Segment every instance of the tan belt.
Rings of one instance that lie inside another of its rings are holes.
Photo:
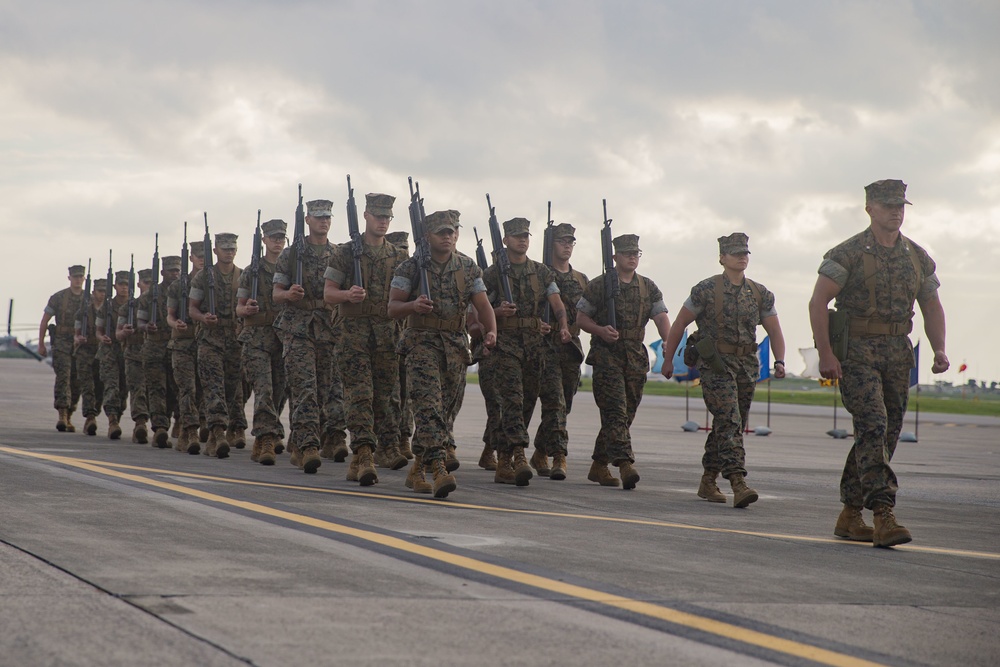
[[[912,321],[889,323],[874,319],[867,318],[851,317],[850,322],[849,335],[858,337],[887,336],[908,335],[912,330]]]
[[[274,325],[273,324],[276,318],[275,314],[272,312],[263,312],[244,318],[243,321],[244,326],[257,327]]]
[[[387,304],[376,304],[367,302],[357,303],[347,303],[340,304],[339,311],[342,316],[351,318],[372,317],[388,319],[387,308]]]
[[[64,335],[75,336],[75,327],[70,325],[55,325],[54,335]]]
[[[459,315],[449,318],[443,318],[432,315],[412,315],[407,318],[406,324],[408,328],[423,330],[434,330],[452,332],[456,332],[463,331],[465,327],[465,319],[464,315]]]
[[[620,340],[644,341],[645,335],[645,328],[628,328],[626,329],[618,329]]]
[[[499,317],[497,320],[497,327],[498,331],[527,330],[540,331],[542,322],[540,318],[534,317]]]
[[[716,348],[719,353],[726,354],[731,354],[741,356],[751,354],[757,351],[758,347],[757,343],[742,345],[735,345],[722,342],[716,342]]]
[[[288,304],[297,309],[304,310],[315,310],[320,309],[333,310],[321,299],[303,299],[297,302],[293,301],[289,301]]]

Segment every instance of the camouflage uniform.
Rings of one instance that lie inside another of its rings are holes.
[[[98,353],[100,378],[104,387],[103,404],[105,416],[118,418],[122,416],[125,410],[127,395],[127,389],[123,351],[123,344],[114,337],[118,311],[127,303],[127,295],[121,298],[115,297],[111,302],[111,321],[107,322],[102,318],[106,309],[101,308],[101,315],[96,322],[98,326],[104,328],[106,334],[112,341],[110,345],[102,343]],[[128,280],[128,272],[117,272],[116,281]]]
[[[592,336],[590,350],[585,363],[593,367],[593,394],[600,411],[601,425],[592,457],[594,461],[604,464],[622,461],[634,462],[629,430],[641,400],[649,365],[648,354],[644,343],[646,323],[656,315],[667,312],[661,292],[652,280],[636,273],[631,283],[620,283],[620,293],[614,303],[620,337],[614,344],[606,343],[597,336]],[[577,310],[586,314],[600,326],[608,326],[607,310],[605,306],[605,284],[603,275],[590,281],[577,304]]]
[[[98,316],[100,312],[91,301],[83,306],[88,310],[88,324],[86,333],[81,330],[82,320],[82,310],[78,312],[75,324],[75,330],[86,337],[86,342],[76,346],[74,360],[82,401],[82,411],[85,418],[95,417],[100,413],[103,399],[104,387],[100,379],[100,362],[98,358],[98,354],[100,343],[96,334]]]
[[[136,423],[148,421],[149,413],[142,355],[145,333],[139,330],[136,321],[135,332],[123,340],[123,356],[125,364],[125,374],[128,392],[128,399],[131,419]],[[129,305],[128,301],[120,307],[117,325],[125,325],[128,320]],[[148,277],[152,272],[148,269],[144,269],[139,272],[140,281],[144,275]],[[138,309],[138,297],[134,307]]]
[[[77,380],[74,358],[74,322],[82,303],[82,294],[75,295],[70,288],[66,288],[50,296],[44,312],[55,318],[55,325],[50,324],[50,337],[55,375],[54,392],[54,408],[74,411],[80,396],[79,384]],[[69,267],[72,275],[77,268],[82,273],[84,267]]]
[[[142,368],[145,382],[146,396],[151,426],[156,431],[169,429],[171,416],[176,408],[176,391],[168,346],[170,340],[171,330],[167,323],[167,292],[171,283],[164,280],[159,286],[158,291],[156,325],[158,330],[154,333],[146,332],[142,350]],[[152,308],[154,288],[151,287],[146,293],[139,297],[136,304],[137,318],[140,322],[147,322],[152,315]],[[179,266],[180,257],[173,257],[162,260],[165,271],[169,260]]]
[[[172,328],[169,345],[171,356],[171,364],[177,389],[178,408],[181,428],[188,429],[199,426],[204,418],[202,388],[198,370],[198,354],[197,323],[192,320],[186,312],[180,312],[182,282],[178,279],[168,287],[168,308],[174,310],[176,319],[184,319],[188,326],[183,332]],[[204,241],[190,243],[192,254],[196,248],[199,256],[203,255]],[[186,282],[191,285],[198,271],[191,271]]]
[[[390,406],[398,415],[397,421],[399,426],[399,440],[401,444],[406,443],[406,447],[413,434],[413,415],[412,410],[407,400],[405,368],[405,359],[397,354],[399,369],[399,377],[396,391],[391,398]],[[408,233],[403,231],[387,233],[385,239],[404,252],[404,260],[409,257]],[[390,434],[385,433],[383,438],[383,430],[379,428],[379,440],[388,442]],[[401,335],[403,329],[401,323],[399,330]]]
[[[902,235],[893,248],[880,246],[869,229],[850,238],[825,254],[818,272],[832,280],[842,289],[836,298],[837,311],[846,311],[852,318],[847,360],[842,362],[841,389],[844,405],[852,415],[855,441],[848,455],[840,484],[841,500],[846,505],[871,508],[875,505],[894,507],[898,481],[889,465],[897,443],[908,401],[910,369],[914,367],[913,349],[908,334],[912,327],[914,301],[934,296],[940,284],[935,272],[936,266],[925,250]],[[871,305],[865,256],[873,268],[875,302]],[[891,327],[892,333],[867,333],[883,323]]]
[[[342,331],[337,355],[343,383],[346,420],[351,437],[351,450],[356,453],[359,447],[368,445],[374,453],[377,443],[375,428],[377,422],[382,433],[393,435],[392,445],[397,444],[399,411],[393,409],[390,400],[397,391],[399,362],[395,349],[399,339],[398,324],[387,316],[386,308],[394,272],[405,258],[405,252],[388,242],[378,246],[365,245],[360,263],[366,298],[361,304],[343,303],[339,305]],[[323,277],[349,290],[355,280],[353,255],[350,242],[336,247]]]
[[[286,391],[285,369],[282,359],[282,345],[274,326],[277,310],[272,301],[275,266],[262,257],[259,262],[258,291],[256,299],[260,310],[257,314],[244,318],[243,327],[238,339],[242,346],[242,368],[244,381],[253,391],[254,399],[252,435],[256,438],[263,436],[272,436],[278,439],[284,438],[284,429],[280,419],[280,412]],[[250,299],[253,276],[248,267],[241,275],[237,297]]]

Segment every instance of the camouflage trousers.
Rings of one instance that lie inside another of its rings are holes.
[[[74,358],[74,344],[72,336],[52,336],[51,342],[53,361],[52,367],[55,372],[54,395],[54,408],[59,409],[67,409],[72,413],[75,409],[80,397],[80,390]]]
[[[125,372],[129,398],[128,399],[131,419],[135,421],[142,420],[148,420],[149,414],[142,357],[142,344],[123,345],[123,355],[125,363]]]
[[[202,387],[206,421],[210,428],[219,426],[232,429],[246,429],[247,425],[244,409],[243,390],[240,371],[241,365],[241,346],[235,336],[235,331],[229,329],[210,332],[212,337],[200,339],[198,343],[198,372]]]
[[[204,417],[202,384],[198,373],[197,339],[192,338],[186,339],[174,339],[171,354],[171,362],[176,386],[181,427],[186,429],[199,426]]]
[[[488,372],[484,376],[482,360],[479,366],[479,384],[484,400],[487,416],[482,439],[485,445],[496,451],[501,433],[501,417],[502,411],[497,389]]]
[[[540,381],[541,421],[535,435],[534,447],[550,457],[558,452],[566,454],[568,450],[567,416],[571,410],[573,398],[579,387],[581,372],[579,351],[570,344],[547,344],[544,354],[543,372]]]
[[[400,439],[408,439],[412,437],[414,431],[413,416],[412,409],[408,400],[406,386],[405,358],[399,358],[399,374],[398,391],[393,400],[393,408],[398,412],[399,433]]]
[[[615,463],[622,460],[635,462],[631,443],[630,428],[641,400],[646,379],[646,371],[632,368],[616,355],[607,354],[594,362],[593,369],[593,395],[600,411],[601,427],[595,443],[592,459],[600,463]]]
[[[530,422],[539,394],[542,359],[541,346],[536,345],[522,348],[520,358],[514,354],[495,349],[480,362],[480,381],[488,409],[493,398],[495,408],[499,408],[499,425],[495,431],[490,432],[489,411],[487,426],[488,433],[484,435],[484,442],[492,437],[496,451],[509,454],[515,447],[528,447],[531,441],[526,427]]]
[[[393,444],[398,440],[399,427],[398,423],[399,413],[391,404],[392,395],[397,391],[399,379],[399,359],[393,349],[378,351],[366,348],[366,341],[353,341],[350,335],[345,335],[339,344],[337,358],[342,379],[346,422],[350,435],[350,448],[356,453],[361,446],[368,445],[374,450],[379,441],[374,428],[377,423],[383,439],[391,435]]]
[[[116,342],[111,345],[102,345],[99,357],[101,381],[104,387],[103,402],[104,413],[109,417],[113,416],[117,418],[123,415],[126,403],[127,389],[123,351],[121,345]]]
[[[78,347],[74,356],[77,377],[79,382],[80,394],[82,401],[82,410],[84,417],[94,417],[100,414],[103,398],[104,387],[100,379],[100,363],[97,357],[98,345],[85,344]]]
[[[142,368],[145,379],[146,398],[149,412],[150,424],[154,430],[168,429],[170,425],[170,418],[174,411],[176,400],[176,392],[167,340],[151,340],[147,339],[144,343],[142,349]]]
[[[290,391],[290,427],[289,444],[300,448],[320,447],[321,437],[330,423],[328,411],[336,404],[336,399],[330,397],[332,393],[340,391],[342,404],[342,385],[334,387],[335,347],[331,342],[296,336],[287,336],[284,342],[283,357],[287,381]]]
[[[284,439],[284,428],[280,420],[280,412],[286,392],[285,368],[282,359],[282,347],[276,335],[271,334],[271,345],[269,349],[249,343],[243,344],[242,357],[242,366],[244,385],[251,388],[254,398],[252,436],[257,437],[269,435]]]
[[[889,464],[895,451],[908,403],[910,370],[915,365],[911,344],[907,336],[880,336],[865,338],[851,338],[849,342],[848,359],[842,363],[843,376],[840,385],[844,405],[853,417],[854,443],[847,457],[840,484],[841,501],[846,504],[871,508],[876,504],[894,505],[898,486],[896,477]]]
[[[413,455],[426,462],[445,458],[445,448],[454,445],[453,425],[461,405],[461,397],[464,392],[467,366],[467,351],[441,341],[431,341],[423,340],[408,351],[405,357],[406,366],[407,396],[413,412],[415,426],[412,444]]]
[[[718,471],[726,478],[733,474],[746,475],[745,462],[744,431],[756,386],[756,377],[751,377],[748,371],[739,363],[727,363],[725,372],[719,373],[703,362],[698,362],[705,405],[713,416],[712,429],[707,436],[702,463],[704,471]],[[729,355],[720,355],[725,359]]]

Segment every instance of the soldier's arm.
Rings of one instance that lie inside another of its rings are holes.
[[[821,274],[818,277],[813,294],[809,302],[809,316],[814,339],[820,359],[820,370],[822,377],[830,379],[840,379],[842,373],[840,364],[833,352],[829,335],[829,322],[828,305],[841,292],[841,287],[829,277]]]
[[[52,315],[46,311],[43,314],[40,324],[38,338],[38,353],[43,357],[47,355],[47,352],[45,342],[45,337],[47,333],[47,327]]]
[[[652,319],[657,328],[660,339],[665,341],[669,334],[671,326],[668,314],[665,310],[654,315]]]
[[[763,319],[761,324],[767,333],[775,361],[775,377],[779,379],[783,378],[785,374],[785,364],[776,362],[784,362],[786,350],[785,343],[779,320],[777,315],[771,315]]]
[[[946,327],[944,310],[936,291],[934,293],[917,300],[924,320],[924,329],[934,353],[934,360],[931,371],[936,374],[946,371],[951,365],[945,351]]]
[[[696,315],[689,309],[685,306],[682,306],[676,318],[664,340],[663,353],[664,359],[672,359],[687,327],[696,320]],[[664,372],[666,372],[668,365],[664,364]]]
[[[477,314],[479,323],[484,331],[483,336],[484,345],[487,349],[491,349],[495,346],[497,337],[497,326],[494,311],[485,292],[477,292],[472,296],[471,301]]]

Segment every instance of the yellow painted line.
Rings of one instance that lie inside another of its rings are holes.
[[[616,608],[780,653],[835,667],[886,667],[878,663],[716,620],[634,599],[559,581],[413,543],[401,539],[244,501],[111,469],[78,459],[0,447],[0,450],[58,463],[100,474],[149,486],[351,537],[453,566],[563,596]]]
[[[239,485],[302,491],[332,495],[378,499],[413,504],[431,505],[439,508],[473,510],[582,520],[668,528],[822,544],[834,544],[842,546],[872,548],[869,543],[830,538],[713,527],[663,521],[576,513],[508,508],[411,497],[299,485],[264,482],[146,467],[37,453],[1,446],[0,451],[50,460],[57,459],[97,465],[104,467],[138,471],[156,474],[235,484]],[[894,550],[993,560],[1000,560],[1000,553],[910,545],[895,546]]]

